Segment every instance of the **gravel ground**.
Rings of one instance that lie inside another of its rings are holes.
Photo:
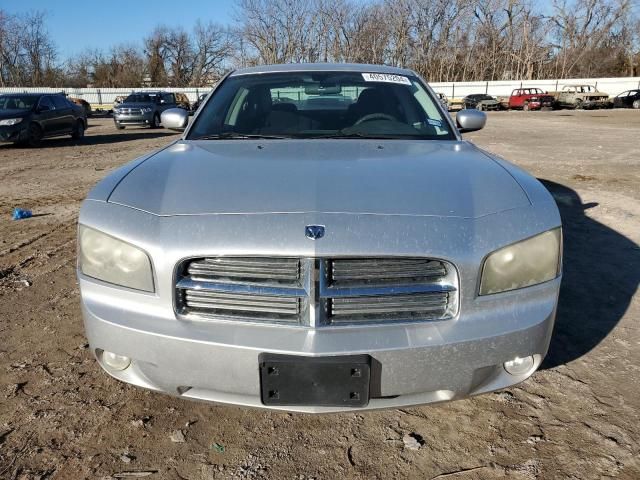
[[[462,401],[410,409],[314,416],[253,410],[184,401],[122,384],[103,373],[90,355],[83,332],[75,273],[75,232],[79,204],[91,186],[114,168],[177,137],[164,130],[115,130],[110,120],[93,120],[85,141],[48,140],[37,150],[0,145],[0,479],[37,479],[132,478],[132,472],[154,479],[268,478],[283,479],[385,479],[408,478],[435,479],[640,478],[640,303],[637,291],[640,275],[640,111],[491,112],[486,130],[469,135],[470,140],[511,160],[546,181],[560,205],[565,231],[565,271],[556,329],[549,354],[541,370],[518,387]],[[17,206],[33,209],[34,218],[12,222],[11,209]]]

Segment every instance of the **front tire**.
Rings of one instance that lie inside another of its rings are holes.
[[[40,147],[43,136],[43,132],[41,128],[37,124],[33,123],[33,124],[29,125],[27,132],[27,137],[26,144],[31,147]]]
[[[158,113],[154,114],[152,122],[150,126],[153,129],[159,128],[160,120],[160,118],[158,114],[156,114]]]
[[[114,122],[115,124],[116,129],[120,130],[124,130],[125,128],[126,127],[116,122]]]
[[[640,109],[640,99],[636,100],[632,103],[632,108],[635,109]]]
[[[83,138],[85,134],[85,130],[84,123],[82,120],[78,120],[75,125],[75,126],[71,135],[72,139],[77,140],[81,139]]]
[[[524,102],[523,105],[523,111],[530,111],[529,103],[528,102]]]

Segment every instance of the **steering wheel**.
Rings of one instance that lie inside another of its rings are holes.
[[[354,127],[363,123],[375,120],[387,120],[397,122],[396,118],[390,115],[382,113],[373,113],[364,116],[355,122]]]

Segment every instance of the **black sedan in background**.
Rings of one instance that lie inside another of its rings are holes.
[[[71,102],[62,94],[2,94],[0,98],[0,142],[11,142],[28,145],[34,147],[38,146],[43,138],[66,135],[70,135],[74,139],[82,138],[87,127],[87,121],[86,114],[83,108]]]
[[[495,97],[493,97],[487,94],[471,94],[464,97],[463,100],[464,108],[469,109],[475,109],[483,111],[494,110],[500,110],[500,104]]]
[[[622,93],[613,98],[613,108],[629,108],[640,109],[640,90],[630,90]]]

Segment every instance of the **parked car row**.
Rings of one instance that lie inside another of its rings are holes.
[[[471,94],[464,97],[461,102],[462,108],[482,110],[503,110],[518,109],[526,111],[534,110],[570,108],[577,109],[606,108],[631,108],[640,109],[640,89],[626,91],[611,99],[607,93],[599,91],[595,86],[585,84],[565,85],[561,91],[547,92],[539,88],[522,88],[514,89],[509,97],[497,97],[486,94]]]
[[[91,106],[86,100],[68,97],[62,93],[21,93],[0,95],[0,142],[8,142],[36,147],[45,138],[69,135],[74,139],[82,138],[88,125],[88,118],[91,113]],[[129,126],[157,128],[161,126],[161,113],[168,109],[179,108],[193,113],[208,94],[200,95],[197,102],[191,104],[187,96],[179,92],[146,91],[133,93],[125,97],[117,97],[114,104],[113,115],[115,127],[120,130]]]

